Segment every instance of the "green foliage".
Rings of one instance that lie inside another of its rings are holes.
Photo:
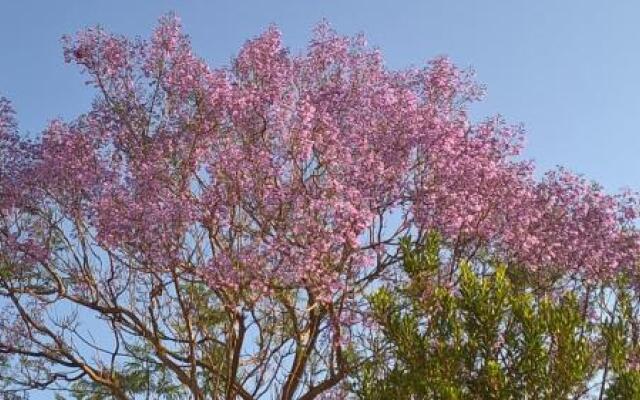
[[[636,352],[630,331],[633,319],[630,297],[624,290],[616,291],[617,306],[607,323],[596,323],[588,316],[582,302],[571,290],[555,291],[554,295],[537,293],[526,279],[511,279],[507,266],[497,262],[490,262],[481,268],[464,261],[457,262],[454,269],[442,260],[438,237],[432,234],[420,248],[412,248],[407,241],[402,244],[404,270],[408,279],[400,289],[379,288],[370,298],[374,318],[382,332],[371,350],[362,369],[355,374],[354,390],[359,398],[368,400],[397,399],[550,399],[587,398],[602,389],[606,399],[640,399],[640,373],[629,368],[629,357]],[[596,382],[598,375],[603,384]]]
[[[168,400],[177,400],[187,398],[188,394],[182,386],[174,381],[171,374],[164,365],[157,363],[150,355],[151,349],[145,346],[134,346],[129,349],[134,356],[117,374],[117,380],[125,390],[128,397],[133,399],[138,397]],[[75,400],[105,400],[114,398],[111,392],[103,386],[88,380],[79,380],[71,386],[71,394]]]
[[[629,372],[624,372],[617,376],[613,383],[606,391],[606,398],[609,400],[621,400],[640,399],[640,371],[627,371]]]
[[[604,367],[606,372],[614,376],[610,386],[606,388],[606,398],[619,400],[628,399],[640,399],[640,371],[637,369],[640,351],[640,347],[638,343],[639,329],[636,317],[634,314],[637,309],[632,302],[632,292],[628,290],[626,281],[620,281],[618,287],[619,287],[613,312],[603,326],[602,334],[606,347],[606,363]]]

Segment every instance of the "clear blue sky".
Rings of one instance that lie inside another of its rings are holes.
[[[96,23],[119,33],[147,36],[161,14],[173,10],[181,17],[198,53],[214,65],[225,65],[245,40],[260,33],[269,23],[276,23],[283,30],[287,44],[295,51],[302,49],[314,24],[325,16],[338,31],[345,33],[365,32],[371,42],[382,49],[390,66],[396,68],[419,64],[436,55],[447,54],[460,65],[476,68],[479,80],[488,85],[488,95],[484,103],[475,109],[476,116],[499,112],[510,121],[524,123],[528,131],[528,156],[536,159],[542,169],[561,164],[595,179],[614,191],[624,185],[640,189],[640,159],[637,155],[640,141],[640,1],[553,0],[517,1],[440,0],[386,1],[361,0],[187,1],[20,1],[2,1],[0,8],[0,91],[15,101],[22,129],[36,135],[48,120],[55,117],[70,118],[88,108],[92,93],[84,84],[76,68],[62,63],[59,37]]]
[[[503,114],[509,121],[525,123],[528,133],[527,157],[535,158],[542,170],[561,164],[597,180],[613,191],[625,185],[640,190],[640,24],[640,1],[552,0],[450,0],[376,1],[372,0],[176,1],[47,1],[7,1],[0,2],[0,92],[15,101],[22,130],[35,135],[54,117],[71,118],[87,109],[94,93],[86,87],[76,68],[63,63],[60,45],[60,36],[97,23],[118,33],[147,36],[162,13],[176,10],[192,40],[196,51],[213,65],[225,65],[245,40],[260,33],[269,23],[275,23],[283,30],[286,43],[295,51],[302,49],[314,24],[324,17],[341,33],[365,32],[371,43],[381,48],[389,65],[394,68],[420,64],[436,55],[447,54],[460,66],[472,66],[489,89],[485,102],[475,108],[474,115]]]

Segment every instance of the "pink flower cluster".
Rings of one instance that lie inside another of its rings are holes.
[[[192,265],[212,286],[251,287],[258,293],[268,293],[271,287],[313,287],[319,299],[327,300],[350,279],[375,266],[377,250],[416,230],[438,230],[456,253],[470,255],[482,248],[533,268],[554,267],[603,277],[636,265],[640,244],[636,227],[636,197],[627,193],[613,197],[583,179],[562,170],[548,173],[541,182],[533,178],[533,164],[519,160],[523,131],[496,118],[473,124],[466,108],[483,93],[471,76],[440,57],[422,68],[395,72],[386,67],[379,52],[368,47],[362,38],[340,37],[325,25],[319,25],[305,54],[293,55],[283,46],[280,33],[275,27],[245,44],[230,68],[211,69],[194,54],[175,17],[163,18],[150,41],[131,41],[94,28],[65,39],[65,60],[78,64],[100,93],[89,112],[70,123],[52,122],[37,145],[20,144],[7,102],[0,102],[0,203],[3,217],[13,208],[29,214],[28,207],[53,207],[71,220],[82,219],[95,234],[95,245],[108,251],[133,256],[147,267],[158,268],[175,263]]]

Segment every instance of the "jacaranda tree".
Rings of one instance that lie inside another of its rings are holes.
[[[296,55],[284,48],[276,27],[247,42],[228,67],[212,68],[194,54],[175,16],[163,17],[149,40],[130,39],[93,28],[64,39],[64,60],[77,65],[97,94],[89,110],[72,121],[53,120],[36,141],[21,136],[9,101],[0,103],[0,354],[7,357],[1,375],[8,390],[48,387],[79,398],[303,399],[348,397],[348,377],[376,356],[364,345],[376,324],[368,296],[380,288],[405,279],[399,243],[422,244],[430,233],[437,231],[444,254],[439,277],[455,281],[461,264],[486,265],[496,258],[542,279],[550,288],[572,281],[583,298],[576,307],[591,307],[592,285],[625,276],[633,282],[640,250],[635,194],[609,195],[593,183],[560,168],[536,180],[531,163],[520,158],[523,130],[496,116],[480,122],[470,121],[467,108],[484,92],[470,74],[441,57],[423,67],[397,71],[387,68],[379,52],[367,46],[362,37],[340,37],[325,24],[318,25],[306,51]]]

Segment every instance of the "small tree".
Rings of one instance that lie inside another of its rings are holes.
[[[375,322],[382,334],[373,336],[367,363],[355,373],[354,389],[360,399],[574,399],[600,397],[610,399],[636,399],[640,392],[640,384],[633,362],[639,351],[637,340],[630,330],[639,322],[633,314],[627,287],[620,283],[613,287],[601,282],[590,289],[609,293],[617,304],[598,303],[597,297],[579,300],[580,290],[555,288],[552,292],[540,290],[539,281],[526,274],[518,274],[519,267],[507,266],[496,261],[487,262],[481,269],[465,260],[460,262],[455,274],[448,279],[442,279],[442,249],[436,235],[431,235],[424,247],[412,248],[408,241],[403,244],[403,265],[409,281],[401,287],[381,288],[370,297]]]

